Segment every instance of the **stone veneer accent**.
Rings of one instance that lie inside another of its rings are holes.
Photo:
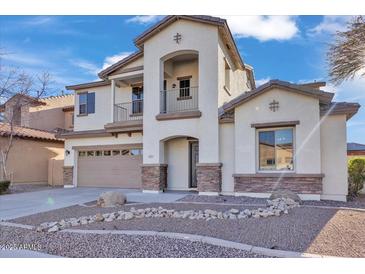
[[[63,184],[66,185],[73,185],[73,166],[64,166],[63,169]]]
[[[144,190],[159,191],[163,191],[166,187],[167,189],[167,169],[168,165],[166,164],[145,164],[143,165],[142,166],[142,189]]]
[[[222,164],[220,163],[198,163],[197,165],[196,163],[197,181],[197,187],[199,192],[221,192],[222,173],[221,170]]]
[[[234,192],[239,192],[269,193],[275,190],[289,190],[299,194],[321,194],[322,190],[322,178],[325,176],[322,174],[285,174],[281,176],[278,174],[233,174],[234,180]]]

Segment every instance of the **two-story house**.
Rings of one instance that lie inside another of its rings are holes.
[[[40,99],[21,94],[17,94],[0,106],[0,150],[6,149],[9,144],[9,136],[14,136],[8,159],[6,163],[9,179],[14,183],[31,183],[56,185],[63,184],[64,140],[56,137],[56,133],[60,131],[68,131],[73,130],[73,121],[74,95],[53,96]],[[5,176],[2,172],[2,161],[0,156],[0,179]],[[12,127],[8,124],[11,123]]]
[[[146,192],[159,192],[165,190],[196,190],[202,194],[230,194],[266,197],[275,189],[286,189],[296,192],[304,199],[324,199],[345,200],[347,192],[346,141],[346,122],[357,112],[359,105],[355,103],[332,103],[333,94],[320,90],[325,83],[294,84],[277,80],[271,81],[259,87],[255,86],[253,69],[242,60],[226,21],[220,18],[207,16],[168,16],[134,39],[138,51],[100,72],[101,81],[70,86],[66,88],[75,91],[75,104],[74,131],[60,134],[65,140],[64,186],[108,186],[141,189]]]

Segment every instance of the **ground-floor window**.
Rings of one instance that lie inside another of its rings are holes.
[[[293,128],[282,128],[278,129],[262,129],[258,130],[258,163],[260,171],[283,171],[287,170],[291,171],[294,170],[294,164],[293,157],[294,153],[293,136]]]

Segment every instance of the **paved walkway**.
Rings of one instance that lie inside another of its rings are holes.
[[[80,187],[78,188],[58,188],[47,190],[15,194],[4,195],[0,196],[0,220],[6,220],[16,218],[47,211],[84,203],[96,200],[102,192],[113,190],[121,191],[127,195],[127,200],[130,202],[147,202],[170,203],[182,198],[187,195],[183,193],[170,192],[157,194],[151,193],[142,193],[141,191],[133,190],[106,188],[98,188]]]
[[[51,255],[46,253],[36,252],[38,251],[25,250],[19,249],[21,250],[0,250],[0,258],[60,258],[60,256]]]

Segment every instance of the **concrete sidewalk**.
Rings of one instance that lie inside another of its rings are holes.
[[[175,201],[186,196],[186,193],[179,193],[171,192],[157,194],[151,193],[143,193],[137,190],[109,188],[98,188],[81,187],[77,188],[58,188],[33,192],[4,195],[0,196],[0,220],[7,220],[56,209],[84,203],[96,200],[102,192],[111,190],[120,191],[126,194],[128,202],[144,202],[148,203],[152,202],[167,203]]]
[[[19,249],[21,250],[0,250],[0,258],[62,258],[58,256],[57,256],[30,250],[25,250]]]

